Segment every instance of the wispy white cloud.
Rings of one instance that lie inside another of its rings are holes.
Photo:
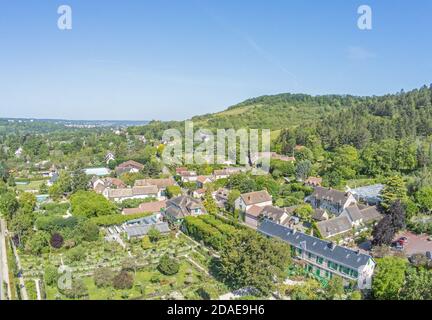
[[[376,53],[372,52],[365,48],[358,46],[349,46],[347,50],[347,55],[349,59],[354,60],[367,60],[371,59],[376,58]]]

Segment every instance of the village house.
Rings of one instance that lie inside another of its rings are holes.
[[[176,184],[175,180],[171,177],[170,178],[154,179],[146,179],[136,180],[134,185],[137,187],[154,185],[158,187],[159,193],[157,197],[162,198],[166,197],[166,191],[167,187],[172,186]]]
[[[346,282],[356,281],[358,289],[371,289],[373,272],[376,264],[372,257],[359,251],[355,251],[315,237],[308,235],[278,224],[266,219],[259,226],[258,231],[269,237],[279,238],[290,245],[292,255],[303,261],[306,270],[310,273],[318,277],[328,280],[335,276],[341,276]]]
[[[188,196],[180,196],[171,199],[167,201],[167,207],[164,213],[165,218],[172,223],[177,225],[181,223],[185,217],[190,216],[197,216],[207,213],[202,203],[198,200]]]
[[[116,171],[117,176],[119,176],[125,173],[137,173],[141,171],[144,167],[144,165],[135,161],[131,160],[122,163],[115,168],[115,173]]]
[[[329,215],[326,210],[318,208],[316,208],[315,210],[314,208],[314,213],[312,217],[313,220],[318,221],[325,221],[329,219],[330,218]]]
[[[115,161],[115,156],[112,152],[108,152],[105,156],[105,158],[104,159],[107,165],[110,163],[108,162]]]
[[[57,172],[51,172],[49,176],[50,176],[50,178],[47,183],[48,188],[49,187],[53,186],[55,182],[57,182],[60,176],[59,175]]]
[[[278,224],[285,224],[289,218],[289,216],[285,210],[281,208],[273,206],[267,206],[263,207],[261,212],[260,215],[260,219],[267,219],[274,222]]]
[[[338,216],[349,206],[358,202],[351,193],[347,193],[336,190],[329,188],[319,187],[315,187],[313,192],[310,196],[305,199],[305,201],[310,203],[313,208],[320,208],[326,210],[330,213],[334,214]]]
[[[231,176],[232,175],[239,174],[239,173],[247,171],[247,169],[242,167],[229,167],[219,170],[214,170],[213,174],[213,178],[214,180],[225,179]]]
[[[340,216],[328,220],[317,222],[316,226],[320,234],[323,239],[327,239],[333,237],[352,231],[353,227],[349,219],[345,216]]]
[[[230,173],[224,169],[220,170],[214,170],[214,174],[213,172],[214,178],[215,180],[224,179],[228,178],[230,175]]]
[[[212,193],[212,195],[218,207],[223,209],[224,208],[225,208],[228,201],[230,190],[229,190],[225,188],[219,188],[217,191]]]
[[[205,195],[206,191],[206,189],[204,188],[201,188],[197,189],[192,192],[192,196],[197,199],[203,199]]]
[[[305,185],[311,186],[314,187],[321,187],[323,179],[320,177],[309,177],[304,181]]]
[[[187,171],[189,170],[185,167],[177,167],[176,170],[176,174],[178,175],[182,172]]]
[[[143,186],[141,187],[124,188],[118,189],[114,189],[108,188],[103,191],[103,195],[108,199],[112,201],[119,202],[130,199],[135,199],[158,198],[159,189],[155,186]]]
[[[267,191],[263,190],[264,191],[259,191],[242,194],[235,202],[235,208],[241,212],[245,213],[245,223],[252,227],[257,227],[259,221],[259,217],[261,213],[263,207],[270,206],[272,205],[272,198]]]
[[[126,184],[121,180],[116,178],[107,177],[105,178],[101,178],[94,176],[91,181],[92,187],[94,191],[100,194],[102,194],[105,189],[110,188],[114,189],[117,188],[126,188]]]
[[[205,184],[213,182],[212,176],[204,176],[200,175],[202,176],[198,176],[196,181],[198,189],[199,188],[204,188],[204,186]]]
[[[131,215],[143,213],[151,213],[156,214],[154,213],[159,213],[165,210],[167,205],[167,201],[166,200],[162,200],[160,201],[148,202],[140,204],[137,208],[127,208],[123,209],[122,214],[125,215]]]
[[[316,223],[317,228],[324,239],[330,238],[357,230],[361,228],[367,229],[367,227],[381,220],[383,216],[378,211],[377,207],[353,204],[348,207],[337,217],[320,221]]]
[[[179,174],[181,178],[181,180],[183,183],[196,182],[198,177],[196,172],[194,171],[183,171]]]

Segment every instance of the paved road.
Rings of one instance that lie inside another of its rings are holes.
[[[20,271],[18,279],[20,284],[20,291],[22,300],[29,300],[27,292],[25,285],[25,283],[22,271],[21,263],[15,246],[12,241],[12,247],[18,269]]]
[[[11,296],[11,294],[9,282],[9,277],[7,261],[6,245],[5,232],[5,228],[6,224],[5,224],[4,220],[0,219],[0,300],[5,300],[6,298]],[[7,291],[6,293],[3,286],[3,282],[6,282],[7,286]]]

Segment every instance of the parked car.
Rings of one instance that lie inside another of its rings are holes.
[[[408,243],[408,238],[404,237],[400,237],[402,238],[399,238],[397,242],[401,244],[402,245],[404,245]]]
[[[392,249],[395,250],[399,251],[403,251],[404,248],[403,243],[402,245],[399,241],[395,241],[397,242],[392,243]]]

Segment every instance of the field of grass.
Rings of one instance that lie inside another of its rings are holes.
[[[30,181],[29,184],[23,185],[25,184],[19,184],[15,187],[19,190],[22,191],[39,190],[41,186],[47,180],[38,180],[34,181]]]

